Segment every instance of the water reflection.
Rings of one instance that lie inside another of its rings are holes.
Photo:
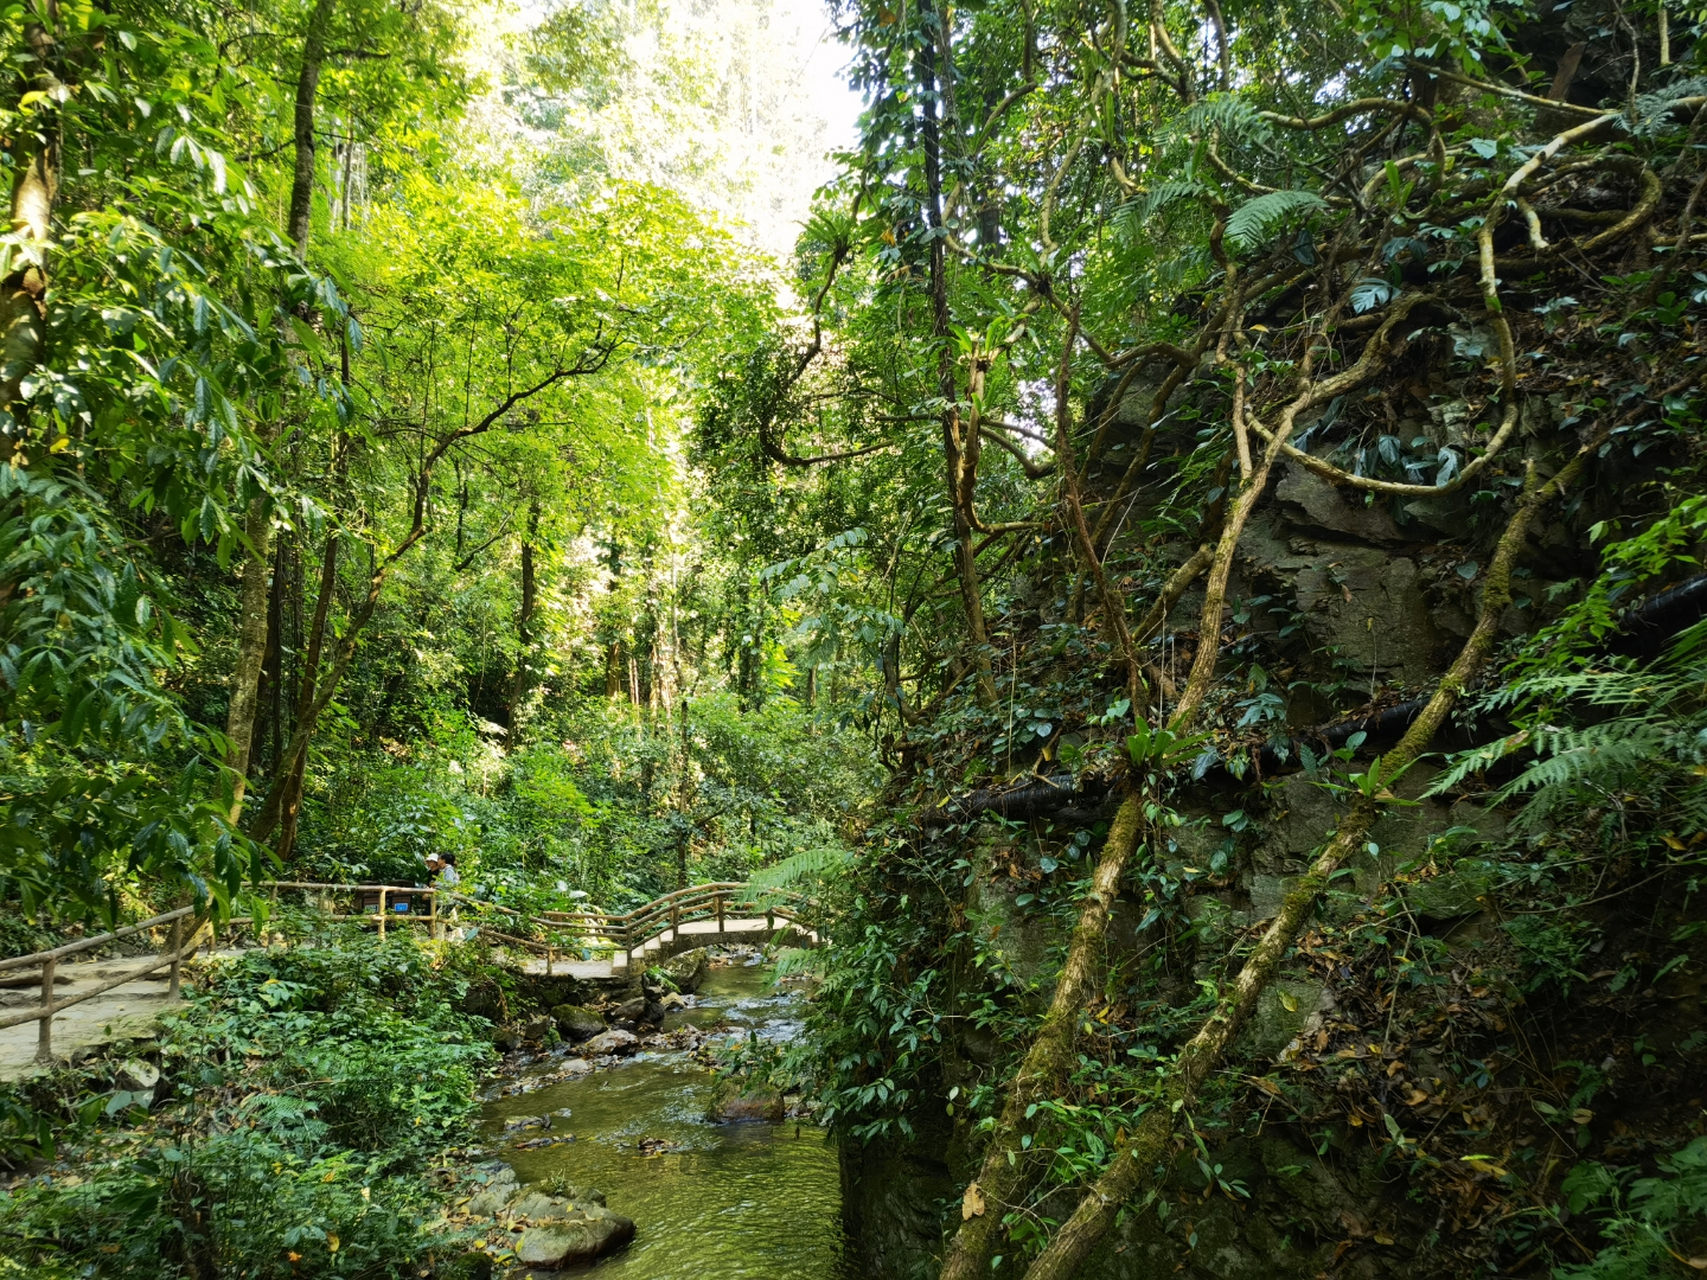
[[[846,1268],[835,1154],[810,1122],[710,1124],[704,1117],[715,1093],[712,1076],[683,1053],[642,1057],[615,1068],[493,1102],[485,1108],[486,1137],[495,1155],[513,1165],[524,1184],[560,1173],[580,1187],[602,1190],[613,1210],[635,1220],[639,1229],[633,1246],[586,1269],[603,1280],[853,1280]],[[699,993],[697,1008],[673,1012],[667,1025],[728,1026],[732,1034],[756,1028],[766,1037],[788,1038],[798,1031],[798,997],[771,989],[768,968],[714,969]],[[550,1114],[553,1134],[572,1132],[576,1141],[519,1151],[512,1144],[540,1135],[537,1127],[502,1135],[506,1120]],[[641,1139],[665,1139],[664,1154],[643,1155]]]

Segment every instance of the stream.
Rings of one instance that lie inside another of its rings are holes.
[[[714,1123],[706,1118],[716,1090],[712,1075],[686,1052],[640,1053],[612,1067],[490,1102],[483,1108],[483,1133],[489,1153],[513,1167],[524,1185],[561,1174],[578,1186],[603,1191],[610,1208],[638,1224],[633,1244],[576,1272],[610,1280],[852,1280],[846,1264],[836,1154],[811,1121]],[[665,1031],[688,1025],[787,1040],[799,1031],[799,994],[773,988],[769,965],[713,968],[697,993],[695,1007],[669,1012]],[[572,1132],[576,1140],[532,1150],[515,1146],[541,1131],[503,1132],[506,1120],[551,1114],[553,1133]],[[642,1154],[641,1139],[665,1139],[670,1148],[660,1154]]]

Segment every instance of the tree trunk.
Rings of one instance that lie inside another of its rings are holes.
[[[536,581],[534,541],[537,537],[540,517],[540,508],[537,501],[530,506],[528,534],[521,547],[521,594],[518,612],[518,654],[509,703],[510,740],[513,746],[524,701],[529,691],[529,664],[532,641],[531,626],[536,606]]]
[[[292,729],[305,720],[313,705],[331,602],[335,591],[339,540],[336,531],[330,531],[327,536],[323,552],[319,588],[314,614],[303,660],[301,676]],[[277,849],[280,859],[287,859],[293,850],[305,778],[306,754],[287,759],[281,750],[277,774],[282,791],[280,800],[281,826]]]
[[[264,841],[282,826],[287,794],[286,778],[297,778],[295,798],[300,800],[300,777],[305,767],[307,748],[319,718],[332,699],[355,654],[361,634],[374,615],[385,584],[397,562],[426,536],[429,498],[435,468],[455,444],[491,430],[517,406],[566,379],[599,370],[615,345],[569,368],[559,367],[533,384],[512,392],[480,420],[449,433],[424,457],[413,479],[413,509],[410,529],[399,543],[373,566],[366,593],[348,621],[336,647],[333,662],[324,679],[316,683],[312,697],[305,699],[280,767],[278,783],[273,786],[249,833],[257,841]],[[330,571],[323,575],[322,600],[329,600]]]
[[[620,640],[612,640],[607,644],[606,651],[604,697],[609,701],[621,696],[622,691],[624,659]]]
[[[229,745],[225,763],[232,775],[233,797],[231,820],[237,822],[241,814],[250,762],[258,687],[268,642],[268,570],[271,560],[271,515],[264,497],[255,497],[250,503],[244,526],[248,550],[243,575],[238,653],[231,678],[227,730]],[[286,230],[300,257],[307,258],[315,165],[314,117],[315,99],[325,53],[325,36],[336,0],[317,0],[304,38],[303,57],[296,90],[294,119],[295,163]],[[276,783],[271,792],[278,794],[282,790]],[[269,428],[269,441],[277,432]]]
[[[0,367],[7,371],[0,385],[0,406],[9,418],[3,452],[8,458],[25,445],[22,407],[18,402],[23,380],[43,359],[47,339],[44,300],[47,287],[48,243],[61,174],[60,120],[58,106],[69,91],[54,71],[57,48],[57,4],[49,0],[42,11],[48,22],[32,21],[24,29],[29,58],[20,85],[21,95],[41,94],[32,109],[18,108],[21,117],[14,126],[10,157],[14,176],[11,200],[11,230],[25,242],[13,248],[12,268],[0,283]]]
[[[230,692],[226,732],[228,741],[225,763],[231,774],[233,801],[230,817],[234,825],[239,820],[246,791],[260,683],[268,646],[271,551],[271,515],[263,499],[257,497],[250,502],[244,529],[250,553],[245,557],[241,587],[238,650],[229,685]]]
[[[295,94],[294,121],[295,162],[287,223],[287,233],[299,256],[306,260],[310,234],[316,157],[315,126],[315,101],[325,55],[326,34],[337,0],[316,0],[305,35],[303,58]]]
[[[950,86],[950,97],[944,99],[951,157],[957,153],[957,118],[952,103],[952,54],[945,29],[933,53],[928,49],[920,53],[917,64],[924,92],[922,128],[930,226],[937,233],[930,242],[930,290],[933,312],[932,336],[938,347],[938,389],[944,404],[941,416],[947,487],[955,536],[954,559],[967,625],[979,701],[988,708],[997,702],[976,560],[969,498],[975,484],[979,436],[965,430],[959,413],[949,304],[943,218],[942,134],[939,128],[936,105],[939,84]]]

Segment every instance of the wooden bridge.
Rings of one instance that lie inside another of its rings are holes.
[[[727,942],[767,943],[785,935],[815,946],[821,937],[810,921],[811,903],[802,893],[756,888],[741,882],[708,883],[673,892],[626,913],[541,911],[532,913],[456,892],[409,886],[280,881],[256,886],[271,908],[304,908],[327,920],[361,922],[380,939],[401,928],[449,943],[483,941],[526,972],[598,980],[626,977],[652,961],[694,947]],[[143,1032],[157,1014],[179,1000],[181,965],[201,950],[234,956],[242,943],[256,943],[256,916],[231,917],[218,926],[187,906],[131,925],[34,954],[0,960],[0,1081],[46,1065],[74,1049]],[[126,939],[146,939],[150,953],[102,959],[77,959]]]

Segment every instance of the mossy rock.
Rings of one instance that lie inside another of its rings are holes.
[[[570,1004],[560,1004],[551,1008],[551,1014],[564,1038],[568,1040],[578,1042],[599,1034],[607,1029],[604,1020],[597,1012],[584,1007]]]

